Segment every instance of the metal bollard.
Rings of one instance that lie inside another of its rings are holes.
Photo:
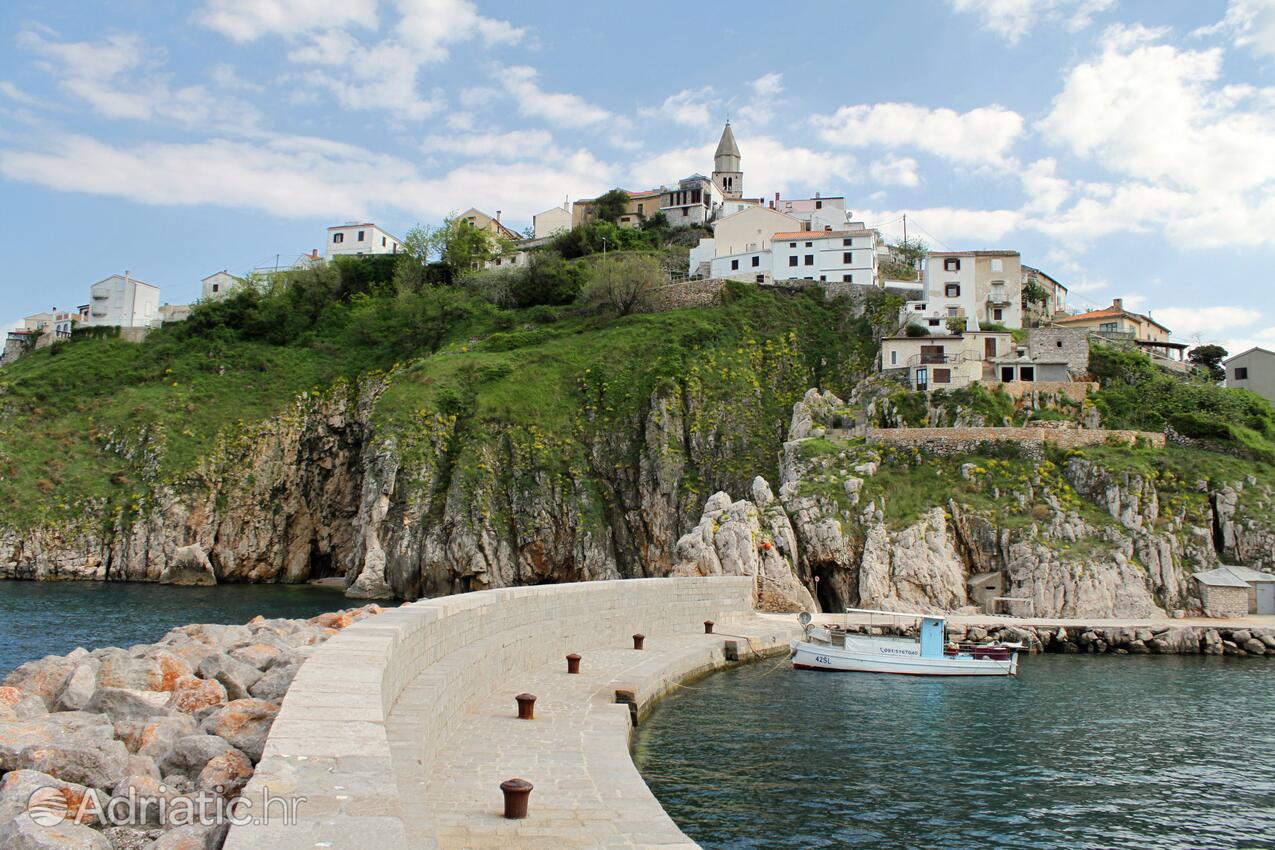
[[[527,817],[528,811],[529,796],[534,786],[529,782],[520,778],[512,778],[501,783],[500,788],[504,796],[504,817],[508,819],[523,819]]]
[[[712,634],[714,626],[714,621],[710,620],[705,620],[703,624],[704,626],[704,634]]]
[[[633,648],[636,650],[642,650],[644,642],[645,636],[644,634],[639,633],[633,635]]]
[[[566,656],[567,664],[567,672],[570,674],[579,674],[581,657],[579,654],[573,653]]]
[[[525,720],[530,720],[534,719],[534,705],[537,699],[535,695],[528,693],[522,693],[516,696],[516,700],[518,705],[518,719]]]

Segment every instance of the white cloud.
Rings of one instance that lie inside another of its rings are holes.
[[[525,116],[543,119],[557,126],[577,128],[599,124],[613,117],[610,112],[589,102],[576,94],[543,91],[537,82],[538,72],[529,66],[515,66],[504,70],[499,77],[507,92],[515,97],[519,111]]]
[[[1275,90],[1220,83],[1222,50],[1183,50],[1163,42],[1165,30],[1117,26],[1104,33],[1101,54],[1070,69],[1062,90],[1038,127],[1043,136],[1121,178],[1117,183],[1075,183],[1076,201],[1040,227],[1057,235],[1097,236],[1109,232],[1161,230],[1192,245],[1270,244],[1275,238],[1275,121]]]
[[[772,120],[775,106],[778,101],[777,96],[784,90],[782,73],[770,72],[748,83],[753,95],[739,108],[738,113],[746,124],[756,127],[764,126]]]
[[[523,38],[526,31],[505,21],[481,16],[472,0],[396,0],[395,4],[401,16],[395,31],[403,44],[418,52],[426,61],[439,61],[449,56],[448,45],[478,38],[487,46],[515,44]]]
[[[853,156],[813,150],[805,147],[790,147],[774,137],[751,135],[740,142],[745,176],[745,194],[755,197],[766,197],[776,191],[785,193],[798,188],[817,190],[823,187],[838,187],[856,180],[856,161]],[[716,140],[701,146],[668,150],[639,160],[631,166],[626,176],[629,183],[626,188],[652,188],[695,173],[706,174],[712,169]]]
[[[1218,24],[1195,31],[1194,35],[1207,35],[1223,31],[1232,35],[1237,46],[1249,48],[1256,55],[1264,57],[1275,57],[1275,0],[1230,0],[1225,17]]]
[[[816,115],[811,119],[821,138],[832,144],[856,147],[879,145],[889,148],[911,147],[934,154],[954,162],[974,165],[1003,163],[1012,145],[1022,136],[1024,122],[1020,115],[997,105],[976,108],[964,113],[945,108],[934,109],[910,103],[876,103],[841,107],[833,115]]]
[[[750,85],[756,95],[761,96],[773,96],[778,94],[783,91],[783,77],[782,73],[774,72],[770,72],[752,81]]]
[[[921,181],[916,160],[906,157],[899,157],[889,154],[871,164],[868,169],[877,182],[887,185],[893,185],[907,187],[917,187]]]
[[[0,80],[0,94],[15,102],[30,106],[38,105],[40,101],[36,98],[23,91],[10,81],[6,80]]]
[[[377,0],[207,0],[195,13],[195,20],[203,26],[220,33],[237,42],[249,42],[269,34],[292,36],[315,30],[337,29],[353,25],[373,30],[377,28]]]
[[[969,13],[978,15],[982,27],[1015,43],[1042,21],[1061,23],[1069,32],[1077,32],[1091,25],[1093,16],[1114,6],[1117,0],[948,0],[956,13]]]
[[[432,116],[443,108],[446,99],[440,89],[436,89],[423,96],[417,86],[418,64],[410,49],[391,41],[377,44],[369,48],[356,46],[344,64],[335,72],[318,68],[301,73],[299,77],[311,86],[328,90],[346,110],[392,109],[399,115],[418,120]]]
[[[1233,334],[1257,323],[1262,317],[1261,312],[1253,308],[1234,306],[1210,306],[1185,308],[1173,307],[1156,310],[1155,318],[1172,329],[1175,335],[1190,337],[1197,335],[1213,337],[1223,333]]]
[[[99,41],[63,42],[30,30],[23,30],[17,37],[18,44],[41,57],[37,64],[55,78],[62,89],[87,104],[96,113],[112,119],[165,119],[192,126],[215,122],[240,126],[255,125],[259,117],[255,109],[234,97],[219,96],[202,85],[174,86],[161,69],[167,57],[164,50],[148,46],[137,34],[116,32]]]
[[[497,133],[476,133],[457,135],[431,135],[424,139],[423,148],[427,153],[436,152],[465,155],[471,158],[488,158],[505,160],[534,159],[557,154],[551,134],[545,130],[534,129]]]
[[[411,217],[434,219],[471,205],[476,198],[497,199],[511,219],[527,218],[544,208],[547,198],[557,198],[568,192],[575,196],[591,196],[614,182],[611,169],[584,151],[562,156],[549,165],[528,162],[500,163],[479,159],[442,175],[426,175],[408,160],[314,137],[280,136],[252,144],[218,138],[194,144],[167,143],[115,146],[80,135],[53,140],[37,149],[0,150],[0,174],[9,179],[60,190],[112,196],[150,205],[207,205],[258,210],[281,217],[346,219],[397,210]]]
[[[638,114],[647,118],[660,118],[691,127],[704,128],[712,125],[712,105],[714,101],[714,90],[710,85],[697,89],[686,89],[667,97],[660,106],[640,109]]]
[[[856,219],[865,221],[869,226],[879,226],[884,234],[893,239],[902,238],[902,215],[907,214],[909,238],[919,237],[935,248],[955,250],[972,249],[992,249],[1008,247],[997,243],[1007,235],[1020,227],[1022,218],[1020,212],[1013,210],[979,210],[949,207],[931,207],[920,209],[879,210],[856,211]]]

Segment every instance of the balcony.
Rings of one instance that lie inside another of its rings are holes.
[[[1010,306],[1011,300],[1007,289],[994,288],[989,293],[987,297],[987,304],[995,306]]]

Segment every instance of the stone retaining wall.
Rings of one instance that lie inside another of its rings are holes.
[[[265,789],[276,795],[307,797],[300,824],[269,823],[232,828],[225,847],[233,850],[328,847],[406,850],[408,843],[391,750],[393,744],[387,722],[397,701],[408,685],[428,695],[427,704],[413,703],[416,753],[420,769],[427,775],[439,743],[456,730],[465,706],[515,672],[542,665],[596,641],[626,638],[634,632],[652,633],[701,629],[703,619],[723,620],[752,611],[753,580],[750,576],[622,580],[491,590],[421,601],[392,610],[342,631],[319,649],[297,674],[272,729],[258,770],[244,797],[258,800]]]
[[[1019,427],[989,428],[920,428],[868,429],[867,441],[878,444],[920,448],[939,457],[975,453],[984,442],[1011,442],[1021,445],[1027,453],[1041,454],[1045,443],[1066,449],[1106,444],[1111,441],[1131,446],[1141,439],[1157,449],[1165,446],[1165,434],[1125,430],[1085,429],[1058,429]]]

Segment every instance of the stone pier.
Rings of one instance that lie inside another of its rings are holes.
[[[628,749],[634,726],[656,700],[685,681],[742,659],[786,651],[789,640],[800,633],[795,617],[767,618],[752,611],[753,583],[751,576],[614,581],[493,590],[418,602],[355,625],[329,640],[301,669],[285,699],[246,797],[255,804],[266,791],[277,797],[305,797],[294,825],[279,818],[230,830],[227,850],[467,848],[690,848],[695,846],[666,815],[632,763]],[[527,819],[504,820],[500,783],[515,776],[533,783]],[[515,694],[536,694],[535,720],[518,720]],[[580,675],[567,674],[566,654],[582,655]],[[644,649],[633,649],[634,633],[645,634]],[[704,620],[715,621],[714,634],[705,634]]]

